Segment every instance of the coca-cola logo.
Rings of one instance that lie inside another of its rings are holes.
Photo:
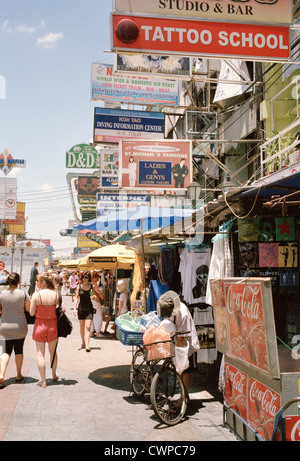
[[[262,410],[263,410],[274,418],[278,410],[278,400],[279,396],[268,388],[260,387],[258,381],[253,381],[250,387],[249,397],[250,401],[254,403],[259,402]]]
[[[260,285],[243,285],[242,291],[239,285],[230,284],[227,293],[226,304],[228,308],[228,313],[233,314],[235,310],[239,310],[242,316],[254,320],[258,320],[260,316],[261,309],[260,296]]]
[[[228,379],[231,381],[232,387],[234,390],[240,393],[244,393],[245,389],[244,390],[245,380],[246,376],[239,371],[235,371],[231,369],[227,368]]]

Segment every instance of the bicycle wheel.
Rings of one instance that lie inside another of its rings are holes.
[[[185,387],[181,377],[174,368],[164,368],[155,375],[152,382],[150,395],[151,399],[151,403],[158,418],[164,423],[170,426],[177,424],[184,418],[187,406],[187,400]]]
[[[144,355],[143,350],[138,349],[134,355],[131,365],[130,370],[130,381],[134,394],[139,397],[143,396],[149,387],[150,380],[151,374]]]

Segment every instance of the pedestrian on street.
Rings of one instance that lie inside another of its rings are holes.
[[[4,350],[0,358],[0,389],[4,386],[5,373],[13,350],[15,354],[15,360],[17,372],[16,381],[20,381],[24,379],[22,375],[23,353],[23,347],[28,328],[24,311],[24,307],[29,312],[30,304],[29,296],[23,291],[18,288],[20,281],[20,277],[18,273],[12,272],[7,279],[8,288],[0,293],[0,312],[2,316],[2,319],[0,327],[0,335],[5,339]]]
[[[91,337],[95,334],[96,337],[100,337],[103,319],[101,302],[102,294],[98,285],[98,282],[100,278],[100,276],[98,272],[93,272],[92,275],[92,281],[93,289],[92,302],[94,310],[93,320],[91,326]]]
[[[82,275],[82,283],[78,284],[76,290],[74,308],[74,315],[78,315],[80,326],[80,331],[82,343],[80,347],[85,348],[86,352],[90,352],[90,348],[89,344],[90,340],[90,334],[91,326],[93,318],[94,310],[91,298],[93,286],[91,282],[91,275],[89,271],[84,271]]]
[[[45,360],[46,344],[47,342],[50,355],[50,364],[55,354],[52,367],[52,375],[53,381],[58,381],[58,376],[56,372],[58,360],[56,350],[56,346],[58,338],[57,331],[57,322],[56,309],[58,302],[58,294],[55,290],[55,279],[53,275],[48,273],[42,273],[44,274],[38,275],[37,284],[38,291],[33,294],[30,307],[30,314],[36,316],[32,337],[36,341],[37,357],[37,362],[41,378],[41,381],[37,384],[44,389],[46,386],[46,364]],[[62,310],[65,311],[63,303],[61,304]]]
[[[194,359],[194,353],[201,348],[200,347],[197,333],[193,319],[187,306],[182,302],[180,300],[179,295],[175,291],[170,290],[161,295],[157,302],[157,314],[161,317],[163,312],[164,321],[167,319],[174,324],[175,330],[178,334],[176,338],[177,347],[185,347],[185,341],[187,341],[189,346],[188,350],[189,366],[182,374],[182,377],[187,393],[189,389],[191,378],[191,372],[196,369],[193,359]],[[169,325],[162,325],[170,332]],[[179,332],[186,332],[180,336]]]
[[[117,317],[124,314],[128,312],[128,302],[127,304],[128,298],[128,290],[127,285],[124,281],[120,281],[118,284],[118,290],[120,293],[119,300]]]
[[[35,262],[34,266],[31,270],[30,279],[30,285],[28,293],[30,297],[35,291],[37,278],[37,277],[39,273],[38,268],[38,262]]]
[[[74,297],[78,281],[78,277],[75,272],[76,271],[72,271],[72,273],[69,279],[70,285],[70,294],[72,298],[72,302],[74,299]]]

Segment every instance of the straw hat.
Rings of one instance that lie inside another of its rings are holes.
[[[175,315],[179,312],[180,306],[180,300],[179,296],[175,291],[169,290],[160,296],[157,302],[157,310],[158,316],[160,316],[161,310],[161,306],[166,303],[168,303],[171,307],[173,303],[173,307],[172,312],[170,316],[174,316]]]
[[[117,287],[120,292],[124,292],[127,291],[128,287],[127,289],[127,285],[123,280],[119,280],[117,286]]]

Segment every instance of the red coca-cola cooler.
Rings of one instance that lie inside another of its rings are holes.
[[[293,355],[292,350],[280,344],[276,336],[272,297],[271,278],[231,278],[211,280],[212,303],[214,311],[217,345],[218,351],[224,354],[220,374],[224,396],[224,425],[229,428],[242,440],[300,440],[300,357]]]

